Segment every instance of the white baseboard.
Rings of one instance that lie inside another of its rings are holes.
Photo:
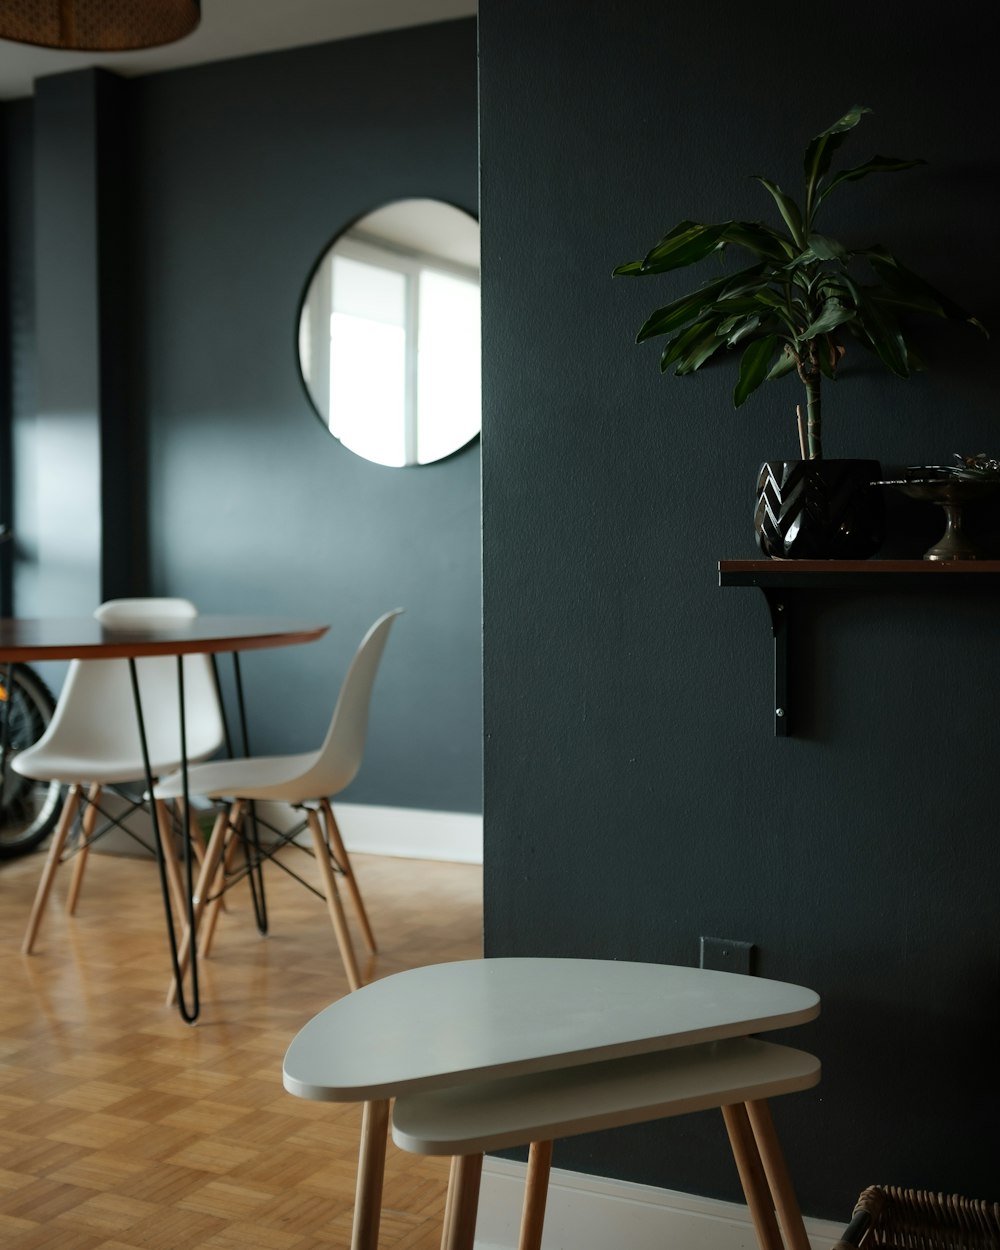
[[[344,803],[334,804],[335,815],[348,851],[399,857],[481,864],[483,860],[483,818],[480,814],[431,811]]]
[[[627,1182],[552,1169],[544,1226],[543,1250],[606,1250],[617,1245],[632,1250],[660,1250],[669,1245],[691,1250],[758,1250],[752,1224],[746,1206]],[[487,1156],[484,1165],[475,1250],[513,1250],[517,1243],[526,1166],[522,1163]],[[806,1218],[806,1228],[813,1250],[830,1250],[840,1239],[844,1225]]]
[[[336,803],[334,810],[347,849],[352,852],[398,857],[480,864],[483,859],[483,817],[477,814],[431,811],[346,803]],[[262,818],[280,829],[291,829],[301,820],[288,805],[268,802],[256,805]],[[94,848],[112,854],[143,855],[143,849],[119,831],[113,829]],[[149,816],[140,811],[126,822],[149,841]],[[104,801],[109,810],[120,812],[125,806],[115,795],[107,794]]]

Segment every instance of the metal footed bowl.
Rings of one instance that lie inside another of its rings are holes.
[[[990,497],[1000,489],[1000,475],[961,473],[942,466],[915,466],[904,470],[905,477],[878,481],[875,485],[889,487],[910,498],[939,505],[946,513],[946,527],[941,539],[924,553],[924,559],[943,561],[984,558],[983,554],[964,533],[963,505]]]

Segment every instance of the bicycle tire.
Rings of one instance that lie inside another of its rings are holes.
[[[3,760],[3,774],[0,789],[0,859],[9,858],[27,853],[39,845],[55,827],[62,808],[63,794],[60,782],[35,781],[19,774],[10,767],[13,756],[39,740],[55,710],[55,697],[38,675],[26,665],[15,664],[11,676],[11,686],[8,690],[6,672],[0,672],[0,705],[8,718],[8,748]]]

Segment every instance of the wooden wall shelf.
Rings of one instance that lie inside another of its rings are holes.
[[[796,592],[807,590],[861,589],[874,591],[918,589],[945,592],[962,588],[1000,589],[1000,560],[939,562],[918,559],[849,561],[831,560],[719,560],[719,586],[750,586],[760,588],[767,602],[774,641],[774,732],[777,737],[789,736],[792,730],[788,684],[788,640],[791,602]]]

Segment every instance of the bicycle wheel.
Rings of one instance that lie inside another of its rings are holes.
[[[39,677],[25,665],[14,665],[11,687],[8,688],[6,671],[0,672],[0,712],[7,714],[7,750],[3,760],[2,788],[0,792],[0,859],[28,852],[42,842],[55,826],[62,806],[62,786],[57,782],[34,781],[15,772],[10,766],[13,757],[38,740],[51,718],[55,705],[54,697]]]

